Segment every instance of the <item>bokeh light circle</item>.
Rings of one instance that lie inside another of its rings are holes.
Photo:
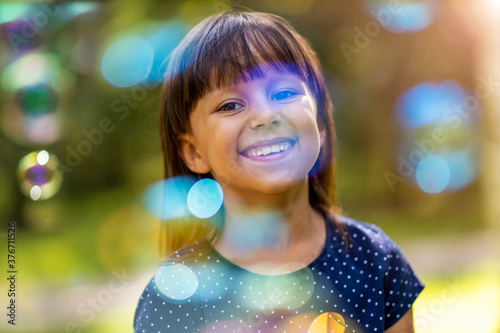
[[[150,185],[146,190],[143,197],[144,203],[147,210],[150,214],[164,220],[168,220],[190,216],[190,212],[187,203],[187,197],[190,189],[194,182],[192,178],[181,176],[179,176],[156,182]]]
[[[158,268],[154,277],[154,282],[159,292],[169,299],[178,301],[187,299],[195,293],[199,285],[197,277],[193,270],[185,265],[178,263],[165,263]]]
[[[23,157],[20,161],[17,168],[18,179],[21,191],[25,195],[29,198],[35,201],[40,200],[45,200],[50,198],[58,192],[62,183],[62,173],[59,168],[59,163],[56,156],[44,150],[41,151],[33,152]],[[40,161],[45,163],[41,164],[40,165]]]
[[[428,155],[420,161],[417,167],[416,174],[416,180],[419,187],[426,193],[434,194],[442,192],[448,185],[450,181],[450,174],[451,176],[450,168],[446,160],[442,157],[438,155]]]
[[[266,284],[267,288],[267,293],[270,295],[279,295],[277,299],[279,300],[275,307],[289,310],[296,309],[304,305],[311,298],[314,293],[315,279],[310,268],[306,267],[302,268],[303,264],[295,262],[291,262],[280,266],[276,269],[276,272],[289,271],[289,270],[293,272],[279,275],[273,275],[269,277]]]
[[[10,140],[20,145],[26,146],[39,145],[46,145],[54,143],[61,138],[62,132],[62,125],[66,119],[65,115],[58,112],[49,112],[42,114],[34,115],[26,110],[22,110],[16,105],[7,100],[0,111],[0,128],[5,136]]]
[[[425,125],[438,122],[443,123],[447,123],[448,112],[455,110],[459,107],[463,108],[465,101],[465,93],[461,86],[456,82],[452,80],[445,80],[440,84],[432,82],[423,82],[409,89],[399,96],[395,104],[396,115],[401,124],[410,129],[415,129]]]
[[[47,151],[43,150],[44,151],[40,151],[37,155],[37,160],[38,164],[43,166],[44,165],[48,162],[50,157]]]
[[[118,39],[108,47],[103,56],[101,63],[101,72],[105,79],[114,86],[121,88],[133,86],[141,82],[148,77],[152,67],[154,59],[154,52],[153,48],[147,40],[138,36],[129,36]]]
[[[394,33],[404,33],[420,31],[430,26],[435,20],[438,14],[440,2],[436,0],[398,1],[379,0],[364,0],[367,11],[387,30]]]
[[[332,312],[328,312],[320,315],[316,317],[310,325],[308,333],[341,333],[345,332],[346,325],[344,318],[340,314]]]
[[[258,310],[270,311],[281,310],[291,310],[299,308],[308,302],[314,293],[315,283],[315,279],[310,268],[302,266],[303,264],[295,262],[290,262],[271,269],[270,275],[265,275],[255,274],[250,272],[242,273],[239,279],[242,283],[239,292],[246,306]]]
[[[0,86],[4,93],[0,113],[0,127],[5,136],[17,144],[27,146],[52,144],[61,138],[67,114],[63,111],[67,108],[69,101],[69,96],[76,82],[75,76],[61,66],[61,57],[53,53],[33,52],[16,58],[8,64],[0,75]]]
[[[264,237],[265,237],[263,229],[257,221],[248,215],[240,214],[234,214],[234,220],[230,223],[226,223],[224,230],[226,237],[224,237],[224,241],[235,253],[247,253],[250,251],[258,251],[262,249],[264,245]]]
[[[0,20],[0,24],[16,20],[22,17],[27,14],[30,8],[31,4],[22,2],[8,2],[4,3],[0,3],[0,13],[1,11]]]
[[[449,166],[450,170],[450,182],[448,186],[447,185],[447,190],[457,190],[463,188],[468,185],[476,178],[478,171],[477,161],[478,159],[473,148],[471,147],[467,147],[465,148],[453,151],[443,156],[446,160]]]
[[[199,218],[208,218],[216,214],[222,206],[223,198],[223,191],[219,184],[215,180],[208,178],[200,180],[193,185],[190,190],[187,197],[187,204],[190,211],[193,215]]]
[[[31,53],[17,59],[8,65],[3,72],[1,78],[1,85],[4,90],[9,91],[13,91],[28,86],[41,83],[50,84],[56,79],[61,69],[61,63],[60,59],[56,54],[50,53]]]

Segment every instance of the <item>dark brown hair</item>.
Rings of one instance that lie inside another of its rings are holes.
[[[160,137],[164,160],[166,178],[184,175],[198,178],[211,177],[210,173],[202,176],[191,172],[184,163],[178,151],[177,137],[189,129],[189,118],[198,101],[208,92],[237,82],[263,76],[262,64],[274,71],[292,73],[299,76],[308,86],[316,100],[318,124],[325,129],[326,137],[318,158],[309,175],[309,204],[319,213],[330,216],[331,220],[338,226],[334,216],[339,212],[335,202],[335,168],[334,157],[335,135],[332,114],[332,104],[328,93],[317,57],[307,41],[301,36],[283,19],[275,15],[256,12],[228,12],[209,17],[193,28],[176,49],[170,57],[163,87],[159,116],[160,126]],[[178,229],[181,224],[169,222],[163,224],[161,245],[164,255],[169,255],[178,250],[194,244],[208,243],[212,240],[207,239],[208,223],[191,221],[188,228],[185,224],[182,231]]]

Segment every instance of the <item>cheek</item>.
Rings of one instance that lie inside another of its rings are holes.
[[[209,158],[214,165],[219,165],[224,163],[234,155],[237,151],[237,145],[239,133],[237,130],[238,126],[229,122],[221,121],[214,124],[207,124],[207,135],[205,144],[207,147],[207,153]]]

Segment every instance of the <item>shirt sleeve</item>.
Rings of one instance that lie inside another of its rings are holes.
[[[169,295],[162,292],[162,286],[157,284],[155,280],[159,275],[155,275],[150,281],[143,292],[139,300],[134,319],[134,333],[154,333],[159,332],[166,333],[199,332],[201,326],[204,322],[202,310],[197,293],[186,299],[174,299]],[[171,284],[178,284],[174,279]],[[175,279],[178,278],[171,276]]]
[[[383,234],[386,244],[385,248],[387,252],[385,259],[387,264],[383,279],[385,308],[385,321],[384,330],[393,325],[410,309],[418,296],[424,288],[424,285],[416,275],[398,247],[387,235]]]

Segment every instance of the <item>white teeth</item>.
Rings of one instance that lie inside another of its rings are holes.
[[[247,152],[247,156],[255,157],[260,156],[264,156],[268,155],[272,153],[279,153],[285,151],[286,151],[291,148],[291,144],[288,142],[287,142],[279,144],[275,144],[271,146],[259,148],[260,149],[256,150],[253,149]]]

